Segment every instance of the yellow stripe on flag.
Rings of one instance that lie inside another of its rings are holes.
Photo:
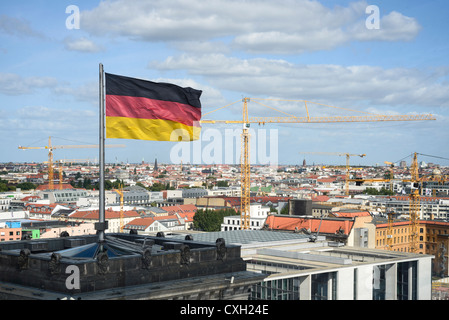
[[[106,117],[106,138],[127,139],[152,140],[157,141],[191,141],[199,139],[201,129],[200,127],[190,126],[169,120],[151,119],[145,119],[121,117]]]

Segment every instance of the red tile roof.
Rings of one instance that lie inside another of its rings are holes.
[[[328,183],[332,183],[338,179],[334,178],[320,178],[316,180],[318,181],[316,182]]]
[[[174,219],[179,221],[177,216],[175,215],[170,215],[166,216],[161,216],[137,218],[131,221],[125,225],[125,228],[131,228],[137,226],[144,227],[141,229],[146,229],[156,221],[167,220],[172,220]]]
[[[330,198],[329,196],[319,195],[315,196],[312,196],[312,201],[319,202],[327,202]]]
[[[191,204],[185,204],[185,205],[165,206],[159,208],[161,209],[169,213],[169,214],[173,214],[177,213],[179,214],[196,213],[197,209],[197,208],[195,205]]]
[[[367,211],[339,211],[331,213],[336,217],[339,217],[344,218],[342,217],[350,218],[362,216],[370,216],[370,213]]]
[[[47,214],[50,215],[57,205],[58,204],[43,204],[31,203],[27,203],[25,206],[26,210],[27,210],[31,213]]]
[[[40,197],[38,196],[27,196],[19,200],[26,201],[30,201],[40,199]]]
[[[271,215],[267,217],[265,224],[266,223],[268,227],[274,230],[281,230],[292,231],[299,230],[304,228],[313,232],[317,232],[319,227],[320,228],[319,232],[326,234],[334,234],[338,231],[341,230],[344,234],[349,235],[350,232],[355,221],[347,220],[340,220],[324,219],[321,221],[321,219],[316,219],[304,218],[292,216],[287,216]],[[320,227],[320,221],[322,226]]]
[[[155,222],[157,220],[151,217],[145,217],[143,218],[137,218],[131,221],[125,225],[125,228],[132,226],[141,226],[145,229]]]

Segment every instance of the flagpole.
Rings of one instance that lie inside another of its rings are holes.
[[[99,221],[96,225],[95,228],[98,234],[98,240],[101,244],[105,240],[104,233],[107,228],[107,224],[105,221],[105,198],[104,181],[105,159],[105,116],[104,81],[104,77],[103,64],[100,63],[99,68],[99,94],[100,98],[99,127],[100,131],[99,132]]]

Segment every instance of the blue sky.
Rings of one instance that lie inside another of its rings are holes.
[[[437,121],[375,123],[273,124],[253,128],[251,161],[258,164],[275,157],[278,164],[302,164],[304,157],[308,163],[345,164],[345,157],[303,153],[317,152],[366,153],[367,157],[350,160],[352,164],[371,165],[405,158],[409,163],[412,152],[449,158],[448,144],[449,68],[448,2],[443,0],[427,1],[325,1],[293,0],[277,1],[203,0],[27,1],[3,0],[0,4],[0,162],[41,162],[47,160],[46,150],[19,150],[18,146],[46,146],[50,135],[54,145],[98,144],[98,93],[99,63],[103,63],[106,72],[157,81],[169,82],[202,90],[203,114],[234,102],[238,102],[205,118],[228,120],[241,118],[242,98],[294,100],[287,102],[264,100],[264,104],[298,116],[305,116],[304,100],[365,112],[391,115],[434,114]],[[203,139],[195,145],[183,146],[191,154],[183,154],[184,162],[238,162],[240,125],[203,125]],[[125,144],[126,148],[106,149],[106,162],[153,162],[157,156],[159,162],[176,162],[172,151],[182,146],[166,142],[108,139],[107,144]],[[95,149],[62,149],[55,151],[54,159],[96,159],[99,155]],[[328,108],[309,104],[311,116],[359,115],[348,110]],[[367,29],[366,22],[370,15],[365,9],[374,4],[379,10],[379,29]],[[254,102],[248,104],[250,116],[282,116]],[[66,22],[74,23],[66,9],[70,4],[79,8],[79,28],[68,28]],[[421,156],[419,160],[449,165],[449,160]],[[224,144],[230,132],[238,138],[232,146]],[[263,143],[265,134],[271,142]]]

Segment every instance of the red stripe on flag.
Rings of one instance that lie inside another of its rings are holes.
[[[188,105],[175,102],[155,100],[139,97],[124,96],[110,95],[106,95],[106,116],[117,117],[137,118],[142,119],[158,119],[175,121],[190,126],[199,126],[199,122],[201,118],[201,109]]]

